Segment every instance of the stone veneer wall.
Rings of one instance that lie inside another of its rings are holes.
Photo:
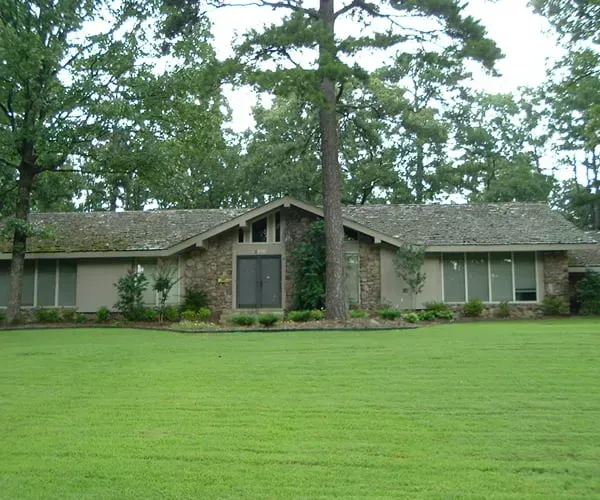
[[[379,308],[381,304],[381,268],[380,245],[373,244],[371,238],[359,233],[360,276],[360,308],[373,310]]]
[[[311,223],[318,218],[314,215],[295,207],[281,208],[281,218],[283,222],[283,226],[285,247],[285,267],[284,271],[285,287],[285,306],[288,310],[293,307],[294,293],[294,268],[292,251],[302,238]]]
[[[184,263],[182,294],[188,288],[198,288],[203,290],[207,293],[209,304],[214,313],[220,314],[224,310],[231,310],[233,298],[233,245],[237,240],[238,236],[237,229],[234,229],[212,238],[205,242],[205,248],[195,248],[188,251],[183,257]]]
[[[544,283],[544,290],[545,298],[560,298],[564,300],[565,304],[569,305],[569,284],[568,261],[568,256],[566,251],[557,251],[553,252],[543,252]]]

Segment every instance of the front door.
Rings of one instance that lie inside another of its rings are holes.
[[[238,256],[237,261],[237,308],[278,308],[282,307],[281,300],[281,255],[266,255],[256,256]]]

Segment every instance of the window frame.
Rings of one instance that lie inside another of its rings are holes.
[[[238,226],[238,231],[237,244],[244,245],[265,245],[284,244],[285,224],[284,219],[280,210],[277,210],[247,222],[246,226]],[[266,241],[253,241],[253,224],[264,219],[266,222]],[[279,239],[278,241],[277,220],[279,217]]]
[[[60,308],[64,309],[75,308],[77,307],[77,294],[78,282],[77,277],[78,263],[78,259],[29,259],[24,262],[33,262],[33,305],[22,305],[22,309],[31,309],[40,307],[45,308]],[[39,277],[38,266],[40,261],[54,261],[54,285],[54,299],[52,305],[38,306],[38,294],[39,286],[38,281]],[[76,270],[75,289],[75,303],[72,305],[60,305],[60,261],[74,261]],[[0,310],[5,308],[8,306],[0,306]]]
[[[488,277],[488,295],[490,300],[481,302],[488,304],[499,304],[504,301],[497,300],[493,300],[491,269],[491,256],[497,253],[509,253],[511,257],[512,300],[508,302],[518,304],[535,304],[541,302],[539,280],[539,260],[537,251],[523,252],[505,251],[507,252],[448,252],[440,254],[441,283],[442,301],[445,301],[445,294],[444,259],[445,255],[454,254],[463,254],[464,263],[465,297],[465,302],[460,302],[450,301],[449,304],[463,304],[474,298],[469,298],[468,269],[468,255],[471,253],[487,253]],[[535,282],[536,300],[526,301],[516,301],[515,272],[515,253],[533,253],[534,257]]]

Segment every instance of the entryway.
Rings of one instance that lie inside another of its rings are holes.
[[[281,255],[237,256],[237,308],[282,308]]]

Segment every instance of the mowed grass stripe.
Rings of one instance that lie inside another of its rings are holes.
[[[600,497],[600,323],[596,320],[559,320],[555,321],[458,324],[396,332],[303,332],[193,335],[131,330],[74,330],[1,332],[0,337],[0,498],[389,498],[553,498]]]

